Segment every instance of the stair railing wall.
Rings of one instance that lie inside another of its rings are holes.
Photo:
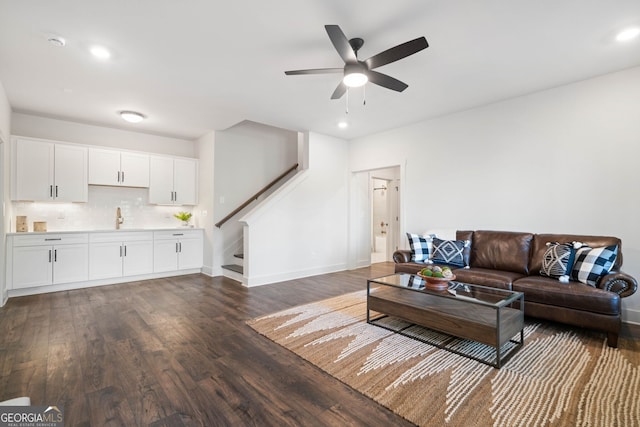
[[[225,223],[235,216],[265,193],[271,189],[283,179],[298,168],[298,163],[297,163],[291,167],[276,178],[256,193],[249,198],[226,216],[221,220],[214,225],[219,228]]]

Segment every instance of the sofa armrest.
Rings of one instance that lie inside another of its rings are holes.
[[[612,272],[604,276],[598,283],[598,288],[616,293],[620,295],[620,297],[626,297],[631,295],[636,292],[638,285],[637,280],[633,277],[625,273],[617,271],[619,272]]]
[[[406,263],[411,262],[411,251],[409,250],[396,250],[393,255],[393,259],[395,263]]]

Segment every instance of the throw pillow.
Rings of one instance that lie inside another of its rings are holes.
[[[411,257],[411,262],[423,262],[421,263],[429,262],[431,250],[431,236],[422,236],[417,234],[407,233],[408,238],[411,251],[412,252]]]
[[[577,249],[574,266],[571,272],[571,279],[595,287],[602,276],[607,275],[615,263],[618,251],[618,246],[614,245],[597,248],[592,248],[586,245]]]
[[[456,240],[442,240],[434,236],[433,241],[433,253],[432,260],[434,263],[447,264],[460,267],[469,267],[465,265],[463,256],[464,250],[470,243],[470,241]]]
[[[567,243],[561,244],[557,242],[548,242],[546,251],[545,251],[542,262],[542,267],[540,271],[540,275],[556,278],[563,283],[568,283],[571,271],[574,264],[576,251],[574,247],[573,243]]]

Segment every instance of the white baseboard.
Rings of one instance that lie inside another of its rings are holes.
[[[144,275],[105,279],[68,283],[11,290],[8,291],[8,297],[15,297],[70,290],[124,283],[153,279],[186,275],[191,274],[201,273],[201,269],[184,270],[149,274]]]
[[[246,286],[251,287],[265,285],[285,281],[323,274],[326,274],[346,270],[347,268],[346,263],[334,264],[336,265],[318,267],[314,268],[283,273],[246,278],[247,281]]]
[[[624,309],[623,307],[622,314],[622,321],[625,323],[640,325],[640,310],[636,309]]]
[[[209,266],[203,266],[202,269],[202,273],[210,277],[214,277],[214,271],[213,267]]]

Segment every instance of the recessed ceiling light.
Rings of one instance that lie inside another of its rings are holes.
[[[142,121],[146,118],[143,114],[137,112],[131,111],[122,111],[118,113],[120,114],[120,116],[126,121],[132,123],[138,123]]]
[[[111,53],[105,48],[101,46],[94,46],[90,48],[91,55],[92,54],[93,55],[97,58],[103,60],[109,59],[111,55]]]
[[[53,45],[59,47],[64,47],[66,44],[66,42],[64,38],[60,37],[50,37],[49,39],[48,37],[48,42]]]
[[[628,28],[622,31],[617,34],[616,39],[618,41],[628,41],[635,38],[639,35],[640,35],[640,28],[636,27],[632,27],[634,28]]]
[[[338,127],[342,129],[344,129],[348,127],[348,123],[346,121],[342,121],[338,123]]]

